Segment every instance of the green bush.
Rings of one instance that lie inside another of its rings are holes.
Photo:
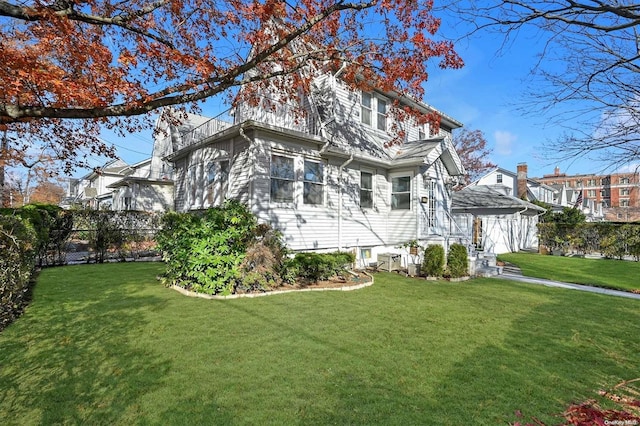
[[[273,240],[278,238],[274,235],[266,237],[267,232],[258,228],[257,220],[247,207],[236,201],[227,201],[223,206],[196,213],[167,213],[163,218],[163,228],[157,235],[158,246],[167,265],[164,281],[169,285],[174,284],[196,291],[211,294],[231,294],[238,288],[246,290],[260,289],[275,284],[275,278],[261,277],[258,272],[277,262],[276,256],[265,255],[263,250],[256,249],[252,262],[244,262],[249,247],[259,241],[265,247],[281,247]]]
[[[26,220],[34,232],[35,239],[33,248],[37,266],[46,266],[64,264],[66,259],[66,249],[73,227],[73,218],[69,213],[58,206],[45,204],[29,204],[17,209],[3,209],[1,213],[5,215],[17,215]]]
[[[37,239],[32,226],[25,220],[17,216],[0,216],[0,266],[0,330],[2,330],[20,314],[28,300],[31,280],[35,266],[35,247]]]
[[[326,280],[334,276],[343,274],[346,266],[352,264],[355,260],[355,254],[346,252],[333,252],[331,253],[297,253],[293,260],[294,267],[297,271],[298,275],[302,278],[315,282],[322,280]]]
[[[462,277],[468,275],[468,257],[467,248],[463,245],[455,243],[450,246],[449,251],[447,255],[447,271],[451,278],[457,278]]]
[[[439,277],[444,274],[445,258],[445,254],[443,246],[438,244],[432,244],[427,246],[424,252],[424,258],[422,266],[422,273],[427,276],[434,277]]]

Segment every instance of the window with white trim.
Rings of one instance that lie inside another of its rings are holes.
[[[496,176],[496,182],[499,183],[503,183],[503,175],[500,173],[499,172]]]
[[[620,199],[620,206],[623,207],[629,207],[630,205],[630,200],[628,199]]]
[[[629,196],[630,194],[630,189],[628,188],[620,188],[619,191],[619,195],[622,196]]]
[[[630,182],[629,178],[627,177],[621,177],[620,180],[620,184],[629,184]]]
[[[294,183],[295,177],[294,166],[294,162],[293,158],[277,155],[272,155],[271,159],[270,174],[271,185],[270,192],[271,202],[286,202],[290,203],[294,201]]]
[[[587,190],[587,196],[590,197],[596,197],[596,190],[590,189],[592,190]]]
[[[407,210],[411,208],[411,176],[408,175],[404,176],[391,177],[391,210]]]
[[[360,176],[360,208],[373,208],[373,174],[365,171],[361,171]]]
[[[303,189],[303,204],[318,205],[323,204],[324,197],[323,184],[323,168],[322,163],[305,159],[304,162]]]
[[[361,115],[360,113],[361,122],[366,125],[382,131],[387,131],[388,123],[387,115],[388,117],[389,102],[388,100],[376,94],[368,92],[361,92],[360,102],[361,108]]]

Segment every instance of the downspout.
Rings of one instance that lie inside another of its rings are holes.
[[[354,158],[354,154],[351,154],[350,158],[341,165],[339,166],[338,187],[339,185],[338,210],[338,251],[342,251],[342,225],[343,195],[342,187],[343,185],[343,171],[346,166],[352,162]]]

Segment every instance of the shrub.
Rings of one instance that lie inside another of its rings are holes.
[[[212,294],[230,294],[235,291],[249,291],[264,290],[277,285],[281,282],[283,260],[286,250],[279,234],[266,225],[258,225],[255,216],[243,205],[236,201],[227,201],[223,206],[199,212],[189,213],[167,213],[163,218],[163,228],[157,235],[158,247],[162,252],[167,268],[164,278],[165,283],[179,285],[195,291]]]
[[[342,274],[345,269],[345,266],[355,262],[355,254],[346,252],[333,252],[331,253],[297,253],[294,258],[293,262],[299,276],[305,279],[315,282],[322,280],[326,280],[334,276]]]
[[[468,275],[468,257],[467,250],[465,246],[460,244],[455,243],[450,246],[449,251],[447,255],[447,268],[449,275],[453,278],[457,278]]]
[[[30,204],[14,210],[6,209],[3,210],[4,214],[17,215],[26,220],[33,230],[35,237],[33,248],[37,266],[47,266],[60,264],[64,264],[66,259],[66,252],[67,244],[73,228],[73,219],[71,215],[58,206],[45,204]]]
[[[35,250],[36,234],[26,221],[16,216],[0,216],[0,257],[0,330],[2,330],[20,314],[28,300],[31,280],[35,265]]]
[[[438,244],[432,244],[427,246],[424,252],[424,258],[422,266],[422,272],[427,276],[435,277],[439,277],[443,275],[444,271],[445,259],[445,254],[443,246]]]

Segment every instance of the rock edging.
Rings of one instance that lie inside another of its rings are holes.
[[[171,285],[170,288],[177,291],[183,295],[190,297],[203,298],[213,300],[222,300],[244,298],[252,298],[275,295],[299,292],[336,291],[351,291],[361,289],[373,285],[374,279],[372,275],[365,273],[366,276],[370,278],[371,281],[364,283],[353,285],[338,287],[314,288],[291,289],[287,290],[277,290],[258,293],[248,293],[225,295],[212,295],[203,293],[199,293],[191,291],[176,285]]]

